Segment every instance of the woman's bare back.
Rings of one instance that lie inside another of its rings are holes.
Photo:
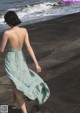
[[[15,27],[9,30],[8,31],[8,38],[9,36],[8,40],[10,44],[11,47],[14,48],[19,49],[23,47],[24,42],[25,38],[25,33],[26,35],[25,30],[25,28],[17,27]]]

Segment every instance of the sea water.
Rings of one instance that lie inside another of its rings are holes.
[[[29,24],[37,22],[44,21],[48,19],[51,19],[56,18],[61,16],[70,14],[80,12],[80,3],[75,3],[59,4],[63,1],[55,0],[0,0],[0,30],[1,30],[7,27],[6,23],[4,21],[4,15],[7,11],[12,10],[16,12],[20,19],[21,19],[22,23],[26,22],[26,24]]]

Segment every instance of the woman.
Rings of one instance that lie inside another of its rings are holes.
[[[3,35],[2,41],[0,49],[0,52],[4,52],[4,51],[6,44],[8,45],[7,52],[5,58],[5,70],[7,74],[7,75],[13,84],[13,88],[18,102],[23,113],[27,113],[27,111],[25,101],[23,95],[24,95],[30,99],[33,100],[38,99],[39,104],[43,104],[48,98],[50,94],[50,91],[46,83],[39,77],[38,73],[41,72],[41,68],[36,58],[32,48],[30,44],[27,30],[25,28],[17,26],[21,23],[21,21],[17,15],[14,11],[8,11],[4,16],[5,22],[11,27],[10,29],[5,31]],[[26,60],[22,51],[23,44],[25,44],[27,49],[35,64],[35,66],[37,73],[33,71],[27,66]]]

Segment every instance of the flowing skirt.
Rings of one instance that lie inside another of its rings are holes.
[[[43,104],[49,97],[50,93],[49,87],[48,86],[39,75],[29,68],[26,62],[26,60],[22,51],[22,49],[18,50],[17,50],[13,48],[12,48],[6,53],[5,60],[5,70],[7,74],[7,75],[12,82],[13,80],[13,82],[15,85],[17,89],[17,90],[21,91],[24,95],[30,99],[35,100],[37,97],[39,104]]]

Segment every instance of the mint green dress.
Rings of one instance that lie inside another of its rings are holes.
[[[8,47],[7,52],[5,56],[5,70],[7,74],[7,75],[9,78],[15,85],[17,89],[17,90],[21,91],[24,95],[30,99],[35,100],[37,97],[39,104],[43,104],[48,98],[50,94],[50,90],[48,86],[39,75],[29,68],[26,62],[26,60],[23,53],[22,49],[18,49],[12,48],[11,47],[8,43]]]

